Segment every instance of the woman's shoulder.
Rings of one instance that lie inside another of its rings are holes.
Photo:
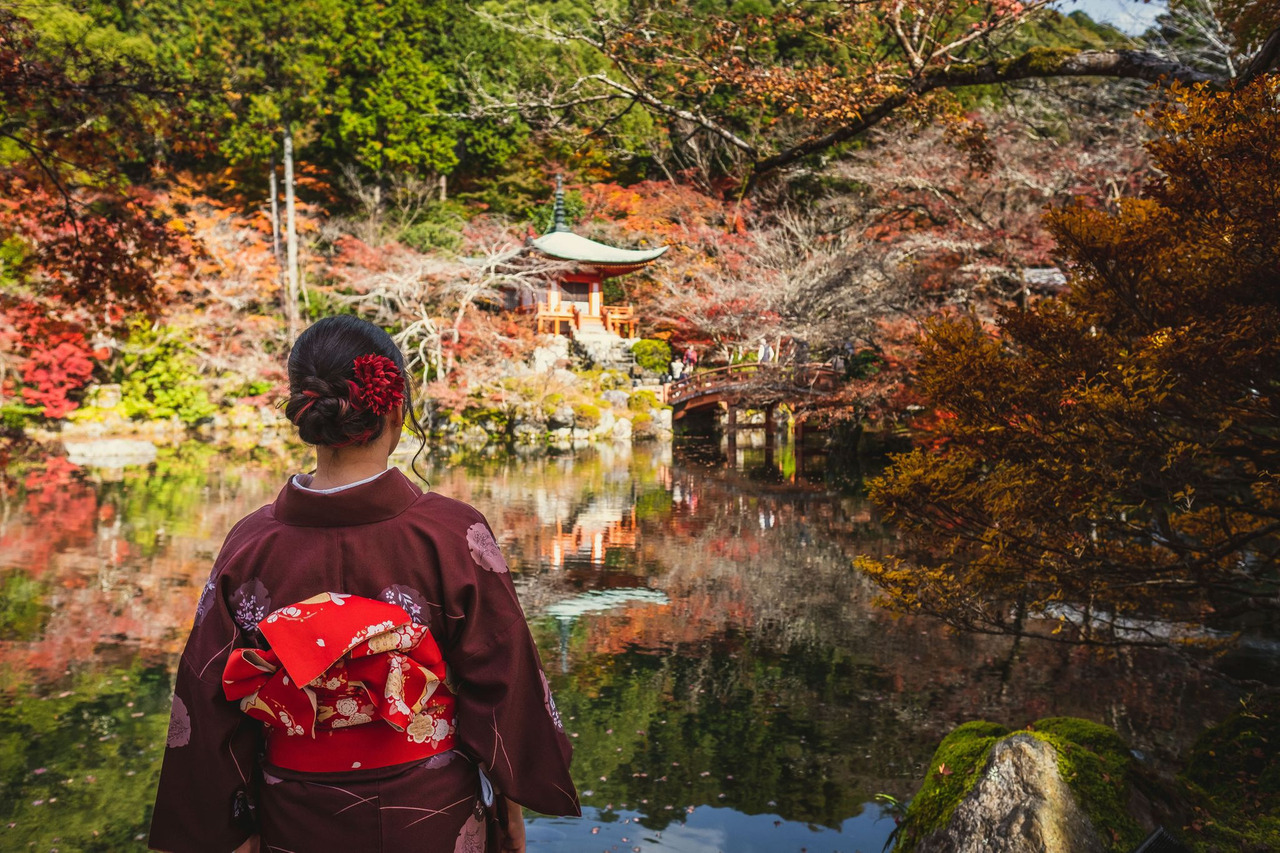
[[[223,555],[233,552],[247,543],[255,540],[260,537],[268,530],[276,526],[272,513],[272,504],[267,504],[243,517],[233,525],[226,535],[221,550]]]
[[[463,501],[434,492],[424,492],[415,502],[408,514],[416,522],[446,531],[456,529],[464,533],[472,525],[478,522],[487,524],[485,517],[478,509]]]

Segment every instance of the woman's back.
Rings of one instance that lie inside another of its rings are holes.
[[[316,475],[291,478],[274,502],[240,521],[228,536],[200,600],[179,671],[165,761],[152,828],[151,846],[168,851],[229,851],[258,831],[268,849],[444,851],[492,848],[500,834],[485,826],[481,779],[497,790],[488,813],[500,823],[517,819],[501,798],[552,814],[579,813],[568,765],[570,752],[505,562],[483,516],[466,504],[421,490],[395,468],[352,480],[391,451],[399,434],[395,436],[325,451]],[[315,490],[323,475],[346,472],[347,484]],[[304,659],[321,661],[320,668],[292,681]],[[356,613],[378,614],[369,626],[348,621]],[[346,428],[373,433],[366,420]],[[400,409],[390,405],[377,417],[392,418]],[[299,406],[306,414],[310,398],[303,392]]]

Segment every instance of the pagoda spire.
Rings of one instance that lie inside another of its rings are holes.
[[[552,233],[569,232],[570,230],[566,220],[562,175],[556,175],[556,185]]]

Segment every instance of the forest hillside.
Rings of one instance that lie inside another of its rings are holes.
[[[127,3],[81,1],[9,6],[0,18],[0,409],[7,430],[44,429],[65,422],[239,424],[274,418],[289,342],[310,319],[350,311],[385,325],[410,356],[424,420],[437,431],[477,423],[509,439],[517,422],[539,428],[565,403],[588,407],[619,380],[582,359],[561,359],[568,372],[526,374],[538,342],[531,319],[506,308],[555,271],[529,254],[526,239],[551,227],[553,183],[563,178],[569,222],[577,233],[621,248],[671,247],[657,264],[605,283],[605,303],[634,305],[648,381],[662,373],[669,352],[695,347],[704,366],[751,358],[765,340],[778,360],[824,361],[841,354],[856,385],[838,417],[895,426],[926,411],[910,386],[923,320],[941,312],[993,319],[999,306],[1033,301],[1060,286],[1043,210],[1069,202],[1104,209],[1151,179],[1140,112],[1169,81],[1224,81],[1244,74],[1265,30],[1222,4],[1176,4],[1140,39],[1037,2],[802,5],[753,1],[618,5],[606,13],[577,0],[533,4],[320,0],[285,7],[257,0]]]

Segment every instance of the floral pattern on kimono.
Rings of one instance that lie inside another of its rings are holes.
[[[189,713],[185,704],[180,697],[175,696],[172,703],[169,727],[167,736],[166,747],[170,749],[184,747],[190,742],[191,732],[191,723]]]
[[[454,853],[484,853],[486,844],[486,829],[485,824],[473,815],[464,825],[455,843]]]
[[[482,522],[478,522],[471,525],[467,531],[467,541],[472,559],[479,566],[488,571],[496,573],[508,573],[508,567],[499,547],[487,525]]]
[[[271,599],[267,589],[259,580],[253,579],[241,585],[230,598],[234,620],[239,628],[246,633],[255,634],[259,631],[258,625],[271,611]]]
[[[213,594],[216,587],[214,580],[217,571],[216,568],[214,572],[206,582],[203,588],[197,604],[194,621],[194,626],[198,627],[201,625],[209,611],[213,600]]]
[[[315,736],[315,732],[381,721],[400,731],[416,723],[418,736],[410,736],[411,742],[439,747],[452,731],[452,697],[438,691],[444,671],[443,659],[428,628],[413,623],[408,613],[396,605],[348,594],[326,593],[278,609],[261,622],[262,632],[271,649],[238,648],[232,652],[222,674],[225,695],[249,715],[289,735]],[[431,712],[428,720],[416,715],[423,708]],[[354,632],[351,641],[341,640]]]
[[[560,731],[564,731],[562,720],[555,703],[548,680],[544,671],[539,670],[539,674],[542,683],[544,695],[544,705],[556,728]]]
[[[415,624],[424,624],[427,617],[427,602],[424,596],[417,590],[401,584],[394,584],[382,590],[379,597],[384,601],[402,607],[410,616]]]
[[[410,740],[420,744],[430,741],[434,747],[449,738],[457,728],[450,720],[451,708],[433,702],[420,710],[405,730]]]
[[[373,722],[377,709],[372,703],[360,701],[354,694],[337,699],[331,705],[319,706],[317,718],[319,722],[327,723],[329,728],[334,729],[360,725]]]

